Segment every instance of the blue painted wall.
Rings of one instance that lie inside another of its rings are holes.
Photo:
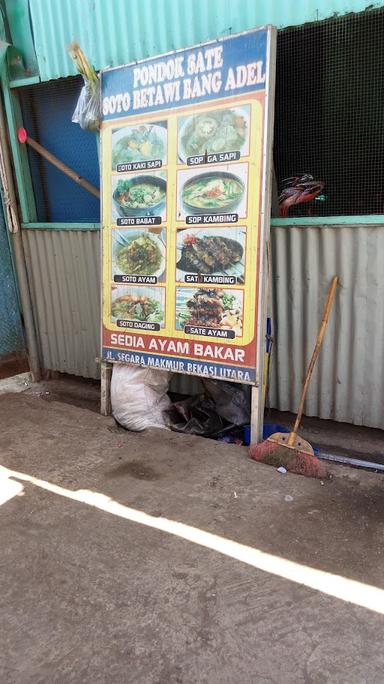
[[[5,356],[13,352],[21,352],[25,350],[25,346],[20,313],[9,245],[7,231],[5,224],[3,210],[0,203],[0,357]]]

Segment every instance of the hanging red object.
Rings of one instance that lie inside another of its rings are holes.
[[[18,141],[23,144],[27,142],[28,137],[26,129],[22,127],[20,127],[17,132]]]
[[[285,217],[288,215],[289,207],[294,205],[311,201],[321,192],[324,187],[325,183],[321,181],[314,180],[313,176],[309,174],[303,174],[305,175],[288,178],[283,181],[283,189],[279,197],[279,209],[280,217]]]

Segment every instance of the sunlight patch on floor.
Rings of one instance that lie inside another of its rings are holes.
[[[21,483],[14,480],[10,479],[6,476],[0,476],[0,506],[12,499],[14,497],[23,494],[24,487]]]
[[[172,535],[214,551],[263,571],[323,593],[384,615],[384,590],[379,588],[291,561],[200,529],[192,526],[162,517],[155,517],[117,502],[105,495],[87,490],[72,491],[26,474],[10,470],[0,466],[0,482],[7,478],[14,478],[34,485],[52,493],[74,500],[135,523],[147,526]],[[8,480],[15,485],[23,486],[13,480]]]

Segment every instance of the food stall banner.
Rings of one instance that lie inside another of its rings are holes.
[[[275,49],[275,31],[271,26],[102,72],[101,80],[102,102],[101,148],[102,152],[102,359],[189,374],[252,384],[260,384],[264,330],[264,254],[269,222],[270,193],[269,182]]]

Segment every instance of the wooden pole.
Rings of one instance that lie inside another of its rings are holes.
[[[287,444],[288,446],[292,446],[294,444],[300,424],[304,408],[306,396],[313,370],[317,360],[329,318],[333,303],[338,283],[338,276],[334,276],[330,285],[319,331],[317,336],[316,343],[308,368],[303,386],[300,404],[293,429],[289,436]]]
[[[105,361],[101,361],[101,400],[100,411],[102,415],[107,416],[112,414],[111,397],[111,381],[113,364],[109,363]]]
[[[19,142],[27,144],[37,152],[44,158],[70,178],[76,183],[93,195],[99,199],[100,197],[100,191],[93,185],[86,180],[56,157],[39,143],[28,136],[26,131],[22,128],[18,130],[18,136]]]

